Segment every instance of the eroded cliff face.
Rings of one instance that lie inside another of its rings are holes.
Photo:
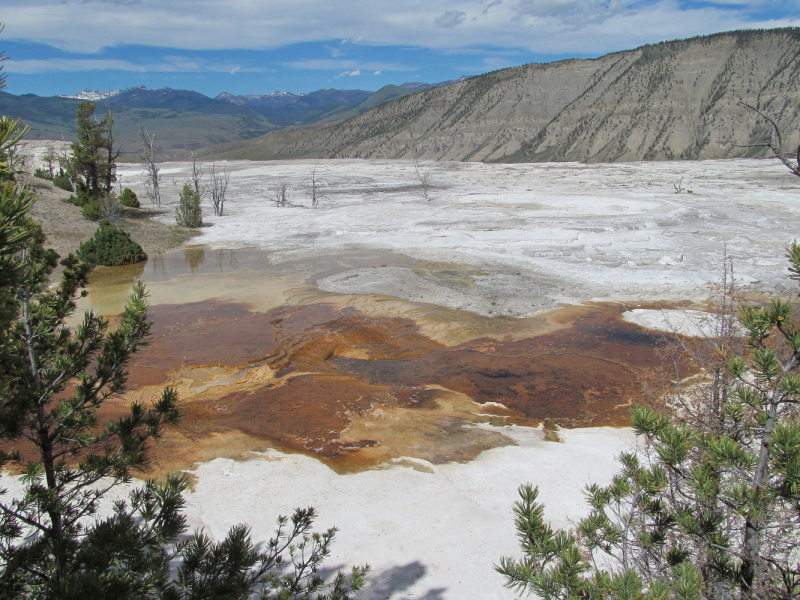
[[[776,113],[786,95],[788,105],[781,122],[785,148],[797,147],[800,108],[800,28],[765,31],[740,31],[647,46],[590,60],[570,60],[547,64],[531,64],[489,73],[447,87],[428,90],[390,102],[344,122],[331,126],[287,131],[208,149],[206,156],[247,159],[318,158],[402,158],[498,162],[580,161],[584,162],[724,158],[766,155],[764,148],[754,148],[768,132],[755,113],[743,106],[742,102]]]

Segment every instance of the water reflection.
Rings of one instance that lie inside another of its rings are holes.
[[[219,272],[222,273],[226,271],[234,271],[238,263],[235,250],[230,250],[220,249],[215,251],[217,260],[217,267]]]
[[[183,250],[185,260],[189,265],[191,273],[195,273],[198,268],[205,261],[205,248],[201,246],[202,247],[197,247],[187,248]]]

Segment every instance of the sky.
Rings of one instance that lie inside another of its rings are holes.
[[[569,58],[589,58],[650,43],[738,29],[800,26],[800,0],[253,0],[0,0],[0,21],[6,25],[0,37],[0,48],[9,58],[1,64],[9,80],[5,91],[15,94],[72,95],[86,89],[108,91],[140,85],[194,90],[213,97],[222,92],[263,94],[281,91],[304,93],[323,88],[376,90],[388,84],[411,82],[434,83],[532,62],[548,62]]]

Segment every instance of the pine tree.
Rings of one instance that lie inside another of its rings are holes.
[[[196,228],[202,226],[202,209],[200,203],[200,195],[189,183],[185,183],[180,193],[178,205],[176,207],[176,222],[179,226],[192,228]]]
[[[89,101],[79,103],[77,111],[77,140],[71,144],[72,155],[68,169],[77,183],[79,199],[85,202],[97,200],[103,195],[111,192],[113,182],[116,181],[115,164],[120,152],[114,149],[113,126],[113,116],[110,111],[99,121],[95,116],[97,105]]]
[[[686,388],[680,381],[658,407],[642,405],[631,410],[633,427],[642,442],[640,451],[621,454],[621,470],[607,487],[589,486],[585,490],[591,513],[572,531],[553,531],[544,519],[544,508],[537,500],[538,490],[530,486],[520,487],[520,501],[515,504],[516,524],[524,555],[523,559],[503,558],[496,570],[507,577],[507,587],[534,593],[544,599],[591,598],[660,600],[735,599],[787,599],[800,597],[800,382],[797,372],[800,356],[800,323],[794,306],[776,298],[764,308],[745,307],[740,313],[743,345],[737,345],[734,334],[714,338],[714,357],[701,365],[705,379]],[[793,242],[788,251],[791,277],[800,281],[800,246]]]

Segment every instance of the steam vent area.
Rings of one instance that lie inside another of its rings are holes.
[[[148,478],[183,470],[193,478],[186,509],[190,525],[219,538],[235,523],[247,522],[258,544],[270,539],[276,516],[310,504],[318,510],[318,528],[339,527],[330,568],[369,563],[373,569],[358,600],[413,598],[418,600],[515,599],[491,565],[517,549],[512,509],[520,484],[537,484],[553,527],[563,527],[587,513],[582,490],[587,483],[606,484],[617,470],[616,456],[636,443],[628,418],[630,406],[643,399],[642,382],[660,367],[669,340],[702,337],[711,284],[720,278],[724,256],[732,257],[738,290],[750,302],[796,293],[786,270],[785,249],[800,230],[800,183],[777,161],[741,160],[599,164],[499,164],[423,162],[430,184],[422,190],[412,161],[347,160],[216,163],[231,174],[223,216],[204,215],[204,225],[189,244],[135,265],[95,269],[81,305],[117,322],[132,283],[141,278],[149,293],[152,340],[130,363],[127,391],[105,403],[101,420],[122,414],[133,401],[150,402],[167,386],[177,389],[185,418],[152,445]],[[156,218],[170,224],[189,163],[168,163],[163,166],[164,202]],[[121,167],[124,185],[145,198],[144,178],[137,165]],[[326,186],[315,209],[308,198],[311,173]],[[279,207],[274,200],[282,188],[291,202]],[[688,363],[679,376],[694,375]]]

